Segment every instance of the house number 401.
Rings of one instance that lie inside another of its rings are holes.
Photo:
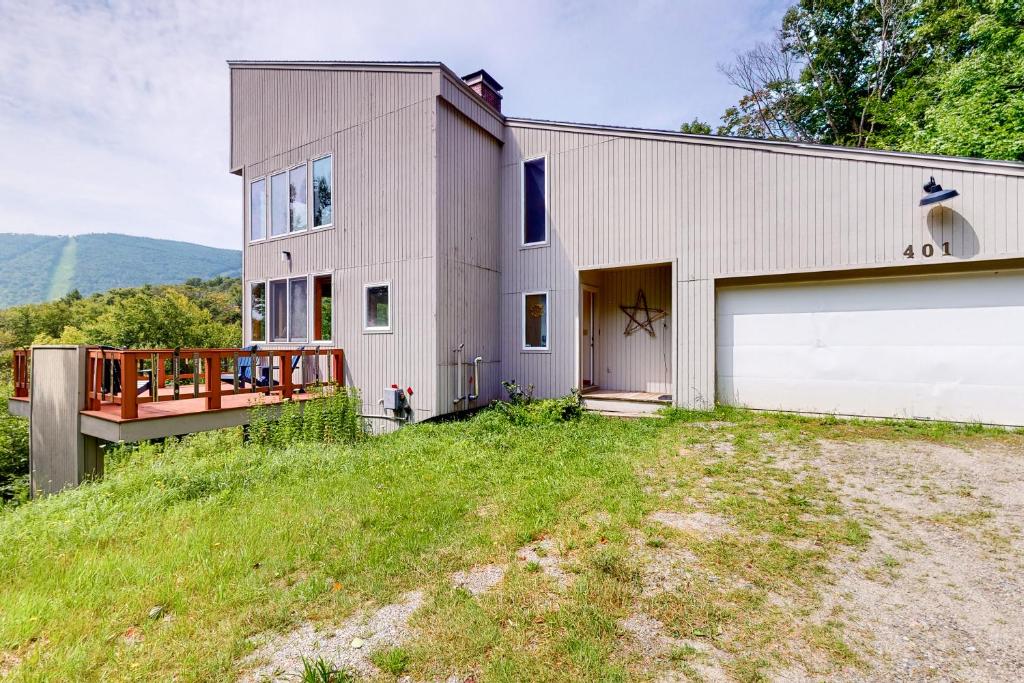
[[[933,244],[924,244],[921,248],[921,255],[927,258],[934,256],[935,248]],[[914,246],[910,243],[903,252],[903,255],[907,258],[915,258],[915,253]],[[941,246],[941,252],[943,256],[951,256],[950,243],[948,242],[943,242]]]

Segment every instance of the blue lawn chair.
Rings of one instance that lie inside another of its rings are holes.
[[[243,355],[238,358],[238,374],[239,386],[243,387],[248,383],[252,383],[258,386],[267,386],[269,379],[269,368],[261,368],[260,377],[254,380],[253,367],[254,359],[258,364],[259,360],[250,355]],[[229,383],[233,383],[235,377],[231,374],[222,374],[220,378],[221,382]],[[258,345],[255,344],[242,348],[242,352],[251,353],[258,350]]]

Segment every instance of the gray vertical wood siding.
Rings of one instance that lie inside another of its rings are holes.
[[[498,300],[500,274],[498,268],[498,200],[500,180],[501,145],[499,140],[444,100],[439,100],[437,129],[438,149],[438,262],[437,327],[438,405],[443,411],[461,393],[478,393],[477,401],[461,404],[467,408],[484,405],[499,396],[501,377]],[[478,356],[483,358],[479,390],[472,392],[468,380],[469,368],[463,368],[463,386],[458,386],[458,355],[451,351],[465,343],[462,361],[468,363]]]
[[[676,263],[674,330],[677,359],[674,382],[679,404],[710,404],[714,398],[714,285],[720,278],[893,266],[967,262],[1024,257],[1024,167],[1019,165],[693,137],[574,126],[509,119],[503,152],[501,212],[502,326],[505,375],[536,384],[543,396],[565,393],[575,383],[579,269],[667,261]],[[521,160],[546,155],[551,221],[550,246],[530,250],[519,248]],[[548,354],[522,352],[517,345],[520,292],[543,289],[552,290],[552,345]],[[922,184],[932,175],[944,186],[958,189],[962,194],[945,208],[926,213],[918,207]],[[920,247],[933,243],[937,255],[924,260]],[[902,250],[912,243],[918,257],[906,260]],[[953,256],[940,256],[942,242],[951,242]]]
[[[248,282],[330,272],[333,277],[333,344],[346,350],[346,382],[363,390],[364,411],[379,415],[381,390],[393,384],[414,389],[411,404],[419,419],[451,411],[455,378],[450,348],[465,341],[467,360],[481,354],[486,360],[480,404],[495,397],[500,378],[495,301],[497,297],[497,190],[503,120],[441,65],[235,64],[231,71],[231,168],[243,177],[244,281]],[[253,180],[329,153],[333,159],[333,226],[249,243],[248,186]],[[374,282],[390,282],[392,332],[367,334],[363,328],[363,286]],[[281,251],[290,252],[290,263],[281,260]]]

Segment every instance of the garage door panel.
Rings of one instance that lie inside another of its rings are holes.
[[[1013,425],[1021,425],[1020,405],[1024,404],[1024,387],[1002,387],[997,388],[977,385],[918,385],[910,388],[904,383],[867,383],[852,389],[849,382],[817,380],[809,382],[773,378],[767,379],[743,380],[741,388],[730,378],[722,378],[719,384],[719,400],[724,403],[773,410],[879,417],[931,419]],[[995,388],[1005,400],[998,402],[992,400]]]
[[[923,417],[1024,425],[1024,274],[1014,272],[903,278],[723,289],[718,292],[717,345],[718,396],[721,402],[758,408],[895,417]]]
[[[794,362],[794,348],[785,346],[746,347],[718,348],[718,374],[726,376],[765,378],[778,376],[780,367],[787,367],[786,377],[793,379],[817,379],[862,382],[884,381],[890,383],[913,383],[926,382],[971,383],[993,386],[1014,386],[1024,374],[1024,359],[1019,346],[957,347],[956,352],[964,357],[951,358],[946,349],[924,346],[890,347],[885,354],[880,354],[876,346],[804,348],[799,364]]]
[[[806,343],[834,346],[858,346],[878,343],[878,329],[885,329],[887,345],[917,345],[926,338],[930,346],[993,345],[1024,344],[1024,325],[1005,324],[1012,310],[1005,307],[957,309],[955,325],[951,323],[949,311],[942,309],[913,310],[907,309],[856,312],[768,313],[727,316],[719,322],[720,344],[729,345],[755,342],[759,345],[781,345]],[[979,328],[999,330],[1000,334],[981,339],[975,331]]]

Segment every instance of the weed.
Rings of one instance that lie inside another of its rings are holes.
[[[402,675],[406,670],[410,661],[410,655],[404,648],[397,647],[373,653],[370,658],[373,663],[382,670],[393,675],[398,676]]]
[[[314,659],[302,658],[303,666],[301,671],[294,676],[302,683],[349,683],[355,681],[354,677],[350,674],[337,668],[319,656]]]

